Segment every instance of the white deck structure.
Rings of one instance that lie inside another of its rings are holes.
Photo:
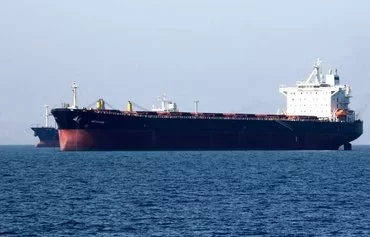
[[[313,67],[315,67],[306,81],[301,81],[297,82],[296,87],[280,87],[279,91],[285,95],[287,99],[287,107],[284,113],[288,115],[295,116],[299,115],[316,116],[320,119],[335,121],[355,121],[355,115],[354,111],[350,110],[349,107],[351,95],[351,88],[347,85],[341,85],[339,75],[337,74],[337,70],[329,70],[328,74],[324,77],[321,72],[320,67],[321,61],[317,60]]]
[[[152,106],[152,111],[161,112],[178,112],[177,104],[176,103],[171,101],[167,99],[166,95],[165,94],[161,96],[156,97],[158,98],[156,99],[161,102],[161,106],[159,107],[155,107],[155,105]]]

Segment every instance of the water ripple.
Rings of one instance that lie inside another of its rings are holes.
[[[370,235],[370,182],[370,147],[356,147],[352,152],[334,151],[281,151],[277,152],[265,151],[179,152],[70,152],[64,153],[54,149],[37,149],[26,146],[0,146],[0,236],[216,236],[366,236]]]

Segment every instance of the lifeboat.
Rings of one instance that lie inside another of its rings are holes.
[[[335,113],[335,116],[339,118],[342,117],[346,117],[344,116],[348,115],[348,111],[342,109],[338,109]]]

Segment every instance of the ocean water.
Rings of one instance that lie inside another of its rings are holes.
[[[115,152],[62,152],[54,148],[38,149],[31,146],[0,146],[0,235],[5,236],[370,236],[370,146],[354,146],[354,151],[223,151]]]

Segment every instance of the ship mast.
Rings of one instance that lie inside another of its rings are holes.
[[[319,59],[317,59],[316,63],[313,65],[314,69],[308,78],[307,77],[306,83],[312,83],[319,84],[321,83],[321,79],[320,70],[321,60]]]
[[[194,100],[195,108],[195,113],[198,113],[198,108],[199,100]]]
[[[73,81],[72,87],[73,97],[72,106],[69,108],[76,109],[77,107],[77,89],[78,87],[76,83],[74,82]]]
[[[49,127],[49,120],[48,119],[49,115],[48,108],[50,106],[46,105],[45,106],[45,127]]]

